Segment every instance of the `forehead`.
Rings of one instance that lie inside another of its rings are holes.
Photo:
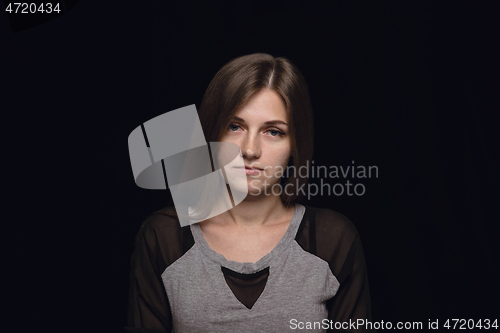
[[[284,102],[281,96],[276,91],[265,89],[257,93],[235,113],[235,116],[243,119],[248,122],[252,121],[256,122],[274,120],[280,120],[288,123],[288,113]]]

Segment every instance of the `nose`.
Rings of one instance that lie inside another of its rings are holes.
[[[261,151],[259,139],[255,136],[251,135],[246,135],[242,142],[240,147],[242,152],[243,157],[245,157],[249,159],[254,159],[260,157]]]

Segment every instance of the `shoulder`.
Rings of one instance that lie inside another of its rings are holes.
[[[341,238],[345,240],[351,240],[355,238],[358,233],[356,227],[350,219],[344,215],[332,209],[326,208],[320,208],[308,206],[305,209],[309,208],[314,218],[316,226],[316,229],[318,236],[322,235],[327,235],[330,237]]]
[[[349,273],[356,258],[356,253],[360,251],[361,244],[359,238],[358,232],[351,220],[344,215],[332,209],[306,206],[306,214],[303,221],[305,225],[302,237],[302,241],[308,237],[310,246],[306,249],[328,262],[332,272],[338,279],[341,285]]]
[[[344,215],[332,209],[313,207],[308,205],[304,205],[306,209],[303,222],[309,224],[314,223],[318,235],[324,234],[344,238],[351,239],[357,236],[358,233],[356,227],[350,219]]]
[[[184,254],[194,243],[190,228],[189,226],[181,227],[173,207],[166,207],[152,213],[143,221],[137,234],[135,242],[137,247],[145,244],[153,258],[161,256],[167,264],[176,260]]]
[[[359,237],[356,228],[349,218],[342,214],[332,209],[326,208],[320,208],[304,205],[306,209],[303,220],[300,227],[296,238],[303,248],[318,255],[326,260],[330,259],[338,255],[345,256],[351,247]]]
[[[153,237],[156,235],[178,233],[180,233],[181,229],[180,223],[176,217],[175,209],[172,207],[165,207],[153,212],[145,218],[140,227],[139,234],[142,234],[147,237]]]

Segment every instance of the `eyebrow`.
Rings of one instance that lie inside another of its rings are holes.
[[[271,120],[273,121],[268,121],[263,124],[270,125],[283,124],[288,126],[289,125],[285,122],[281,120]],[[239,117],[235,116],[234,115],[233,119],[238,121],[245,122],[245,120]]]

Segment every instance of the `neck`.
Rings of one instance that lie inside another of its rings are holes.
[[[230,223],[246,227],[258,227],[270,224],[283,218],[286,212],[290,210],[290,208],[286,208],[282,202],[280,197],[278,196],[253,197],[249,195],[246,199],[230,210],[220,215],[221,220],[225,223]]]

